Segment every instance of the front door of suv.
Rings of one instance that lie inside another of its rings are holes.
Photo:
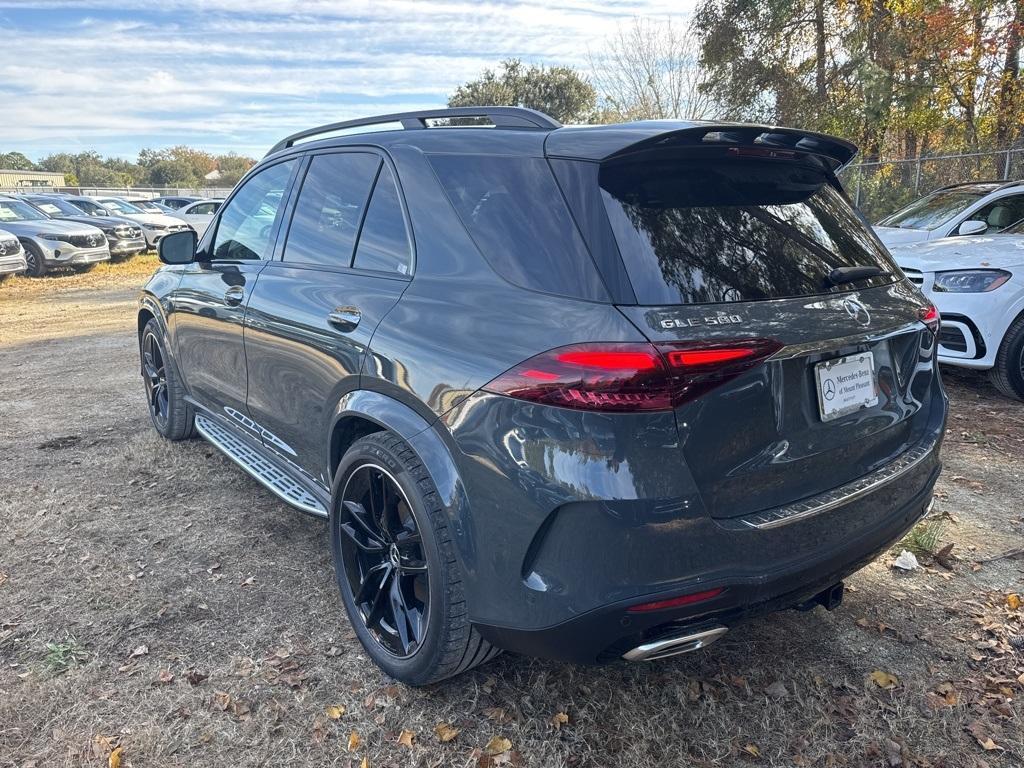
[[[245,346],[248,365],[248,412],[262,432],[266,446],[325,488],[329,486],[328,435],[335,406],[344,394],[360,387],[360,369],[374,329],[407,287],[413,264],[411,241],[394,171],[387,160],[372,150],[360,149],[313,154],[300,187],[278,260],[268,263],[251,297],[246,318]]]
[[[216,415],[241,421],[245,413],[247,379],[243,337],[243,320],[253,285],[273,252],[284,196],[299,161],[292,159],[265,168],[247,179],[221,210],[213,236],[204,237],[194,262],[187,267],[173,296],[173,328],[176,359],[190,395],[201,405]]]

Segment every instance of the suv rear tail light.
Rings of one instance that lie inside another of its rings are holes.
[[[629,607],[626,611],[631,613],[642,612],[647,612],[684,606],[713,599],[724,592],[724,588],[716,588],[709,590],[689,594],[667,599],[640,604]]]
[[[936,306],[931,304],[927,307],[923,307],[918,311],[921,321],[930,329],[933,334],[938,334],[940,327],[940,314]]]
[[[770,339],[741,339],[727,342],[654,344],[644,343],[586,343],[553,349],[533,357],[499,376],[484,387],[487,391],[541,404],[585,410],[616,412],[631,412],[667,410],[693,399],[752,368],[776,352],[782,345]]]

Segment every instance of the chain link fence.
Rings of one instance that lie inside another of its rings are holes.
[[[940,187],[970,181],[983,181],[1024,179],[1024,147],[1002,151],[928,156],[915,159],[860,163],[849,166],[841,173],[840,178],[849,195],[870,221],[874,222],[914,200]]]

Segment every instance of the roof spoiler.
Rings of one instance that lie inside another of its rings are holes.
[[[796,129],[738,123],[706,123],[662,121],[650,121],[623,124],[617,127],[607,127],[600,131],[592,131],[586,128],[565,129],[551,133],[547,138],[546,151],[549,156],[606,161],[660,148],[709,147],[744,147],[805,153],[819,158],[832,172],[837,172],[850,163],[859,151],[854,144],[833,136]]]

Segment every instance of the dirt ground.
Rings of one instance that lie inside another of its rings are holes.
[[[736,628],[707,651],[649,664],[585,668],[505,654],[485,667],[429,689],[411,690],[388,679],[369,662],[347,625],[333,581],[324,523],[289,509],[203,441],[173,444],[158,440],[148,423],[136,361],[133,299],[156,260],[151,256],[84,274],[9,280],[0,291],[0,766],[461,766],[518,765],[544,768],[624,766],[1024,766],[1024,612],[1012,595],[1024,592],[1024,559],[995,558],[1024,544],[1024,405],[1000,398],[981,375],[945,371],[952,408],[936,505],[938,546],[953,543],[950,557],[908,574],[891,569],[892,553],[851,578],[845,602],[837,611],[787,612]]]

